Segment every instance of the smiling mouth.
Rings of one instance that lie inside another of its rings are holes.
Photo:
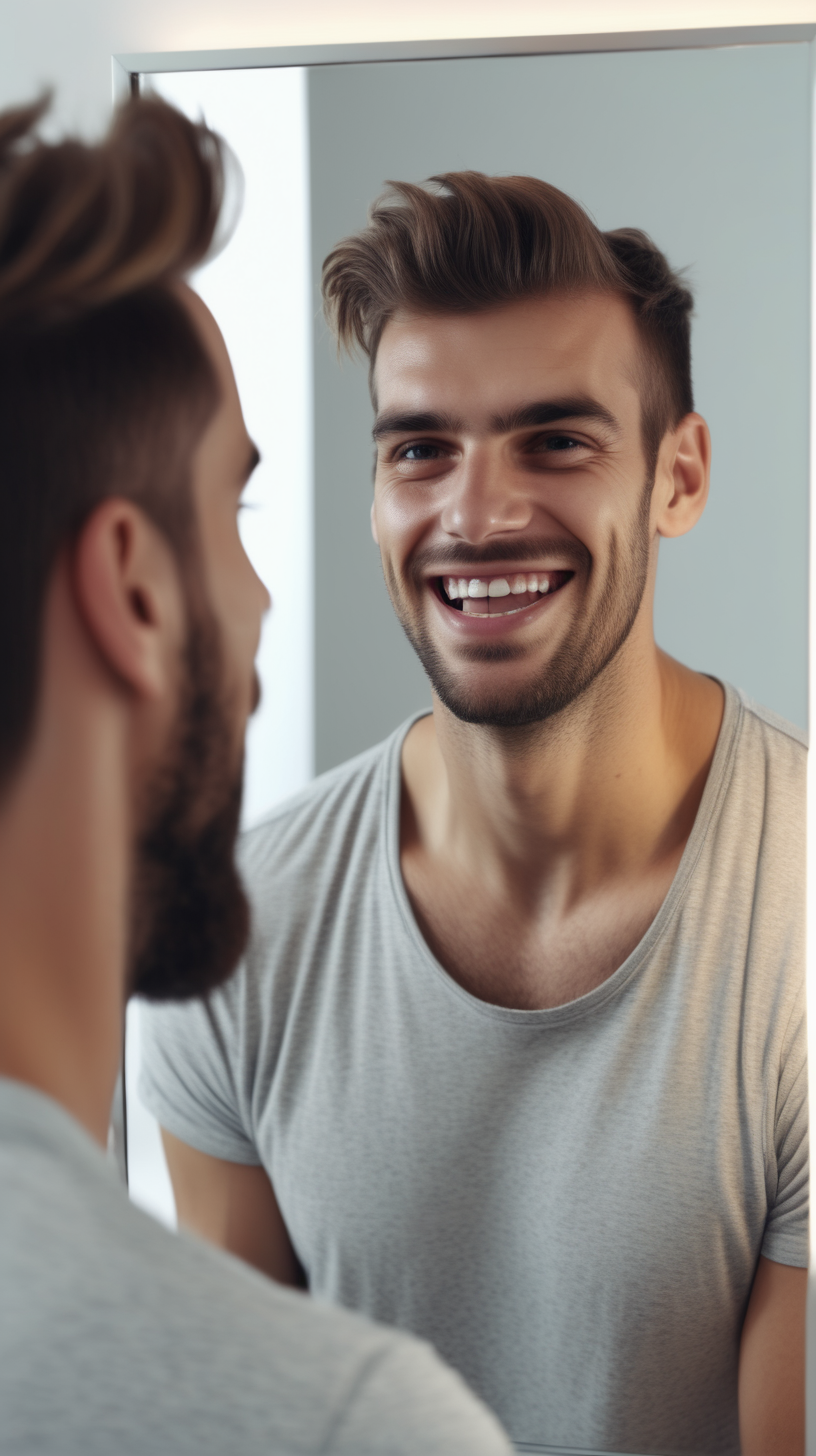
[[[437,586],[440,597],[447,605],[468,615],[508,616],[522,611],[559,591],[575,575],[573,570],[549,570],[492,577],[477,577],[471,578],[446,576],[437,578]]]

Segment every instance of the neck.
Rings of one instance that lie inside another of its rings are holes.
[[[120,716],[95,689],[96,666],[87,656],[64,584],[58,580],[49,605],[42,694],[35,731],[21,768],[7,788],[0,812],[0,1074],[28,1083],[63,1104],[104,1147],[120,1055],[123,1020],[127,881],[129,876],[123,730]]]
[[[582,697],[551,719],[517,730],[462,723],[436,701],[432,720],[424,720],[407,742],[404,761],[407,798],[419,838],[432,850],[479,862],[481,874],[504,873],[517,890],[527,880],[534,889],[555,865],[569,865],[569,898],[608,876],[681,851],[696,813],[723,714],[720,687],[660,653],[651,637],[643,644],[633,633],[617,656]]]

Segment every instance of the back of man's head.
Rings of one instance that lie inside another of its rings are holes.
[[[602,233],[579,204],[552,185],[531,176],[489,177],[476,171],[433,176],[425,186],[395,181],[371,209],[367,228],[338,245],[326,259],[323,272],[324,307],[341,345],[351,350],[357,344],[370,359],[372,379],[380,337],[390,318],[404,311],[430,314],[476,313],[521,299],[555,293],[611,292],[625,297],[633,311],[642,344],[640,387],[645,454],[653,468],[661,438],[693,409],[690,361],[690,317],[693,297],[663,255],[643,232],[631,228]]]
[[[221,208],[225,168],[218,138],[159,101],[133,101],[119,112],[105,141],[96,147],[70,140],[52,146],[38,139],[34,130],[45,108],[44,103],[0,114],[0,679],[4,683],[0,716],[0,788],[16,765],[31,733],[37,703],[43,611],[48,583],[60,548],[74,538],[98,503],[112,493],[136,500],[182,556],[192,542],[194,519],[188,487],[192,453],[220,398],[214,370],[187,310],[170,286],[209,252]]]

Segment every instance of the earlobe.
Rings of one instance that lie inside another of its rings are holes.
[[[684,417],[676,429],[664,438],[659,454],[655,495],[657,500],[658,510],[655,526],[657,534],[666,538],[679,537],[693,528],[704,510],[709,490],[711,450],[709,430],[705,420],[695,412]]]
[[[153,523],[135,503],[121,498],[108,498],[92,514],[80,534],[73,551],[72,578],[78,606],[87,631],[110,671],[140,697],[158,698],[170,689],[171,667],[184,636],[184,604],[178,572],[169,546]]]

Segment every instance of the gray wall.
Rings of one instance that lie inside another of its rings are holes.
[[[650,232],[677,266],[687,266],[697,299],[693,360],[697,406],[710,422],[714,441],[713,491],[704,519],[689,537],[662,544],[655,626],[660,644],[696,668],[725,677],[802,726],[806,715],[806,663],[809,233],[809,57],[806,45],[721,50],[354,66],[313,70],[310,79],[313,258],[316,289],[322,259],[337,240],[365,223],[367,206],[388,178],[419,180],[439,171],[465,168],[540,175],[580,199],[602,228],[636,224]],[[316,759],[320,771],[375,742],[430,696],[427,683],[391,612],[368,524],[371,495],[371,417],[363,365],[337,361],[335,348],[318,316],[315,357],[316,481]]]

